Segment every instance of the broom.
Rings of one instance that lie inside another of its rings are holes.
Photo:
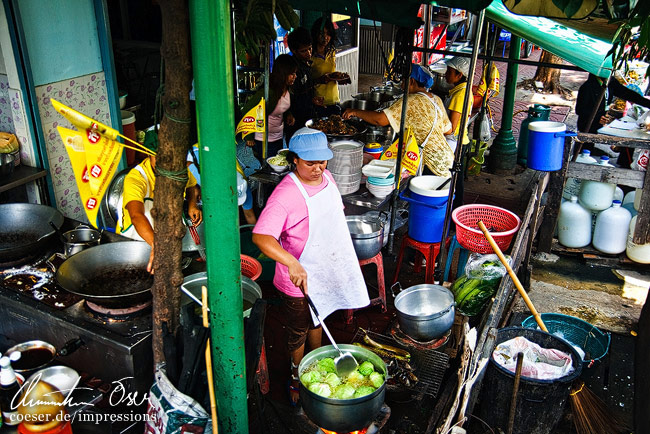
[[[570,395],[570,402],[574,418],[574,424],[578,434],[620,434],[629,433],[632,431],[622,419],[611,411],[604,401],[595,394],[592,390],[587,387],[583,381],[574,382]]]

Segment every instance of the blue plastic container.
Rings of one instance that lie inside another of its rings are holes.
[[[411,238],[417,241],[431,243],[436,243],[441,241],[449,191],[448,187],[442,190],[436,190],[434,189],[448,178],[433,176],[419,176],[411,179],[408,190],[405,190],[400,193],[400,198],[410,203],[409,211],[408,234]]]
[[[568,136],[576,136],[576,132],[566,131],[566,125],[560,122],[544,121],[531,122],[528,126],[528,147],[527,166],[532,169],[542,171],[556,171],[562,168],[564,148],[564,138]]]

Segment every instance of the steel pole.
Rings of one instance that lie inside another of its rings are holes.
[[[234,139],[234,102],[231,23],[230,3],[226,1],[190,0],[190,18],[200,156],[203,169],[202,194],[207,253],[208,297],[211,340],[212,368],[218,415],[219,431],[227,433],[248,433],[248,423],[243,321],[242,317],[243,305],[241,290],[240,243],[239,239],[236,179],[236,149]]]

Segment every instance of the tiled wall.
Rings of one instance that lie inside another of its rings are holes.
[[[52,178],[55,197],[54,204],[65,216],[87,222],[68,155],[56,128],[58,126],[74,129],[70,123],[58,113],[54,109],[50,103],[50,97],[106,125],[111,125],[104,72],[100,72],[59,82],[36,87],[36,93],[49,165]]]

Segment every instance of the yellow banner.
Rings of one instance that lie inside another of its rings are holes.
[[[97,216],[102,198],[119,164],[122,149],[121,144],[114,140],[100,134],[94,130],[85,130],[79,132],[59,126],[57,128],[70,159],[83,206],[89,221],[93,226],[97,227]]]
[[[407,139],[401,162],[402,170],[406,170],[413,175],[417,175],[420,164],[421,157],[420,150],[414,135],[409,128],[406,133]],[[387,160],[396,159],[397,157],[398,144],[400,139],[398,137],[380,157],[381,160]]]
[[[261,133],[265,131],[265,102],[263,97],[259,103],[248,112],[239,123],[236,129],[235,136],[236,136],[240,133],[245,136],[251,133],[257,132]]]
[[[94,129],[100,134],[112,140],[116,140],[120,133],[116,130],[99,122],[94,120],[71,108],[66,106],[52,98],[50,100],[55,110],[63,116],[77,128],[81,131],[84,131],[88,129]]]

